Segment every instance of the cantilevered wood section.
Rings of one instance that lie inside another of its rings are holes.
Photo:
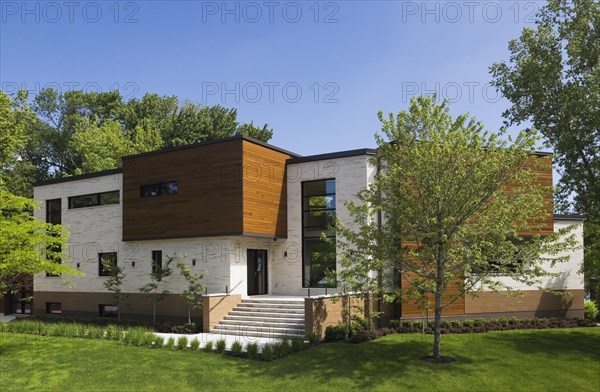
[[[552,186],[552,160],[550,155],[533,155],[525,163],[525,169],[529,169],[537,174],[537,182],[538,184],[548,188],[548,191],[544,197],[545,205],[545,214],[538,219],[540,220],[527,222],[531,225],[536,226],[540,226],[538,229],[526,231],[520,231],[519,234],[523,236],[542,235],[549,235],[553,233],[553,226],[554,222],[553,217],[553,196],[551,188]]]
[[[402,317],[423,317],[427,316],[427,310],[423,305],[411,300],[402,303]],[[455,315],[463,315],[465,312],[465,296],[461,295],[454,302],[443,309],[442,314],[444,316]],[[446,289],[442,298],[442,303],[443,305],[454,299],[461,290],[460,280],[456,279],[455,281],[451,282]],[[412,288],[412,276],[409,272],[402,275],[402,287],[403,291]],[[431,317],[435,312],[435,299],[433,295],[427,295],[428,305],[428,313]]]
[[[123,164],[123,241],[243,234],[242,140],[239,138],[220,142],[208,143],[177,149],[156,152],[125,158]],[[177,194],[148,197],[141,197],[140,186],[164,182],[177,182]]]
[[[286,160],[292,156],[282,152],[268,148],[244,139],[243,146],[243,165],[244,169],[243,176],[243,206],[244,232],[248,234],[269,236],[274,238],[279,237],[287,237],[287,206],[286,183]]]
[[[267,236],[271,238],[287,236],[287,208],[285,163],[292,155],[267,144],[240,137],[126,157],[123,163],[123,241],[215,236],[248,235]],[[177,194],[141,197],[141,186],[169,182],[177,182]]]

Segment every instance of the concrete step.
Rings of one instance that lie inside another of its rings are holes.
[[[297,322],[282,322],[272,321],[268,319],[264,320],[251,321],[245,320],[230,319],[226,319],[221,321],[219,325],[236,325],[242,327],[270,327],[287,328],[304,329],[304,322],[301,321]]]
[[[240,334],[245,334],[248,336],[266,335],[270,335],[277,334],[285,336],[304,336],[304,328],[270,327],[248,326],[231,325],[223,324],[219,324],[215,326],[214,333],[223,333],[236,332]]]
[[[296,309],[304,311],[304,304],[283,304],[279,303],[259,302],[251,302],[251,303],[243,301],[237,306],[243,308],[260,308],[283,309]]]
[[[291,334],[287,333],[283,334],[279,333],[270,333],[247,331],[241,331],[227,330],[221,331],[216,329],[213,333],[217,334],[237,336],[253,338],[252,337],[270,338],[281,339],[288,338],[297,336],[302,338],[305,334]]]
[[[299,314],[304,315],[304,308],[300,309],[280,308],[248,307],[244,307],[239,305],[232,310],[236,312],[259,313],[269,313],[292,314]]]
[[[258,303],[279,304],[285,304],[300,305],[304,305],[304,299],[290,300],[280,300],[260,299],[242,299],[241,303]]]
[[[224,320],[231,320],[251,322],[259,322],[266,321],[282,323],[300,323],[304,324],[304,317],[300,315],[296,317],[268,317],[253,314],[249,315],[243,314],[245,315],[231,315],[231,314],[224,317]]]
[[[269,312],[253,312],[241,310],[236,310],[234,309],[227,314],[233,316],[259,317],[280,318],[304,318],[304,313],[276,313],[271,311]]]

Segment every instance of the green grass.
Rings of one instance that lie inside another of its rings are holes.
[[[580,328],[524,331],[509,331],[467,335],[443,335],[441,354],[454,357],[457,363],[437,365],[421,362],[418,357],[430,354],[432,335],[391,335],[378,340],[361,344],[326,344],[268,363],[196,351],[159,350],[124,345],[114,341],[75,339],[6,333],[0,334],[0,383],[3,391],[39,390],[48,391],[171,391],[206,390],[227,391],[366,390],[510,391],[515,390],[540,391],[558,390],[577,391],[600,391],[600,328]]]

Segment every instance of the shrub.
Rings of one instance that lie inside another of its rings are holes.
[[[213,341],[207,341],[203,349],[206,352],[212,352],[213,348]]]
[[[248,343],[247,347],[246,347],[248,355],[248,358],[252,359],[256,359],[258,355],[258,344],[256,343]]]
[[[108,325],[105,331],[105,338],[111,340],[119,340],[121,337],[121,331],[119,327],[112,325]]]
[[[395,329],[396,331],[401,332],[402,324],[400,320],[390,320],[389,323],[389,328]]]
[[[225,352],[226,346],[226,341],[223,339],[219,339],[216,343],[216,349],[217,353],[222,354]]]
[[[331,326],[327,326],[325,330],[325,342],[331,342],[342,341],[346,339],[346,335],[347,329],[346,325],[342,324]]]
[[[152,343],[152,347],[157,348],[163,348],[164,346],[164,337],[156,335],[154,335]]]
[[[316,334],[313,332],[309,332],[311,333],[306,334],[306,338],[310,344],[314,346],[315,345],[319,343],[320,337]]]
[[[520,324],[520,320],[518,319],[514,316],[513,316],[509,319],[508,320],[508,324],[511,325],[516,325]]]
[[[190,347],[192,351],[198,351],[200,346],[200,343],[198,339],[197,338],[193,338],[190,343]]]
[[[169,349],[174,349],[175,347],[175,338],[171,336],[167,339],[166,348]]]
[[[181,350],[183,350],[187,349],[188,342],[188,338],[185,336],[180,336],[177,340],[177,348]]]
[[[589,301],[584,304],[584,318],[587,319],[592,320],[596,320],[598,316],[599,312],[598,308],[595,302],[593,301]]]
[[[242,348],[242,343],[241,343],[238,341],[234,341],[232,345],[231,350],[233,356],[241,356]]]
[[[292,352],[298,352],[304,349],[305,347],[304,339],[300,337],[293,337],[291,340],[291,348]]]
[[[358,333],[365,331],[369,329],[369,324],[368,320],[365,319],[357,316],[352,316],[351,319],[349,335],[350,337]]]
[[[269,362],[273,360],[273,349],[272,345],[268,344],[265,344],[262,349],[262,359],[265,361]]]
[[[453,328],[460,328],[462,327],[462,323],[459,321],[455,320],[450,322],[450,327]]]

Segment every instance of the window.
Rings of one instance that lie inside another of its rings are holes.
[[[97,206],[116,204],[119,204],[120,192],[118,191],[114,191],[106,192],[84,195],[69,197],[69,209],[83,208]]]
[[[52,224],[59,225],[62,221],[62,204],[61,199],[46,200],[46,222]],[[61,259],[60,255],[62,251],[62,247],[58,245],[49,246],[46,250],[47,252],[47,258],[52,261],[59,264],[61,263]],[[60,276],[59,274],[46,273],[46,277],[55,277]],[[57,231],[54,235],[58,236],[59,234]]]
[[[144,185],[140,187],[140,193],[141,197],[151,197],[167,195],[176,194],[178,190],[177,182],[172,181],[170,182],[160,183],[156,184]]]
[[[111,253],[98,253],[99,259],[99,276],[111,276],[111,269],[117,265],[117,255],[116,251]]]
[[[322,180],[302,183],[303,233],[303,287],[330,287],[326,281],[326,276],[328,272],[336,270],[336,256],[335,235],[330,228],[335,225],[336,211],[336,202],[335,179]],[[326,235],[330,241],[325,241],[321,238],[322,234]]]
[[[116,305],[104,304],[100,304],[99,307],[99,316],[102,317],[117,317],[118,308]]]
[[[482,267],[485,271],[495,276],[511,275],[523,271],[526,262],[529,258],[526,247],[527,238],[518,240],[516,239],[512,241],[512,246],[510,243],[505,246],[495,248],[492,254],[487,261],[487,264]]]
[[[62,314],[62,304],[60,303],[52,303],[48,302],[47,304],[46,302],[46,313],[51,314]]]
[[[152,251],[152,273],[156,273],[159,272],[162,268],[162,251],[160,250],[156,250]]]

